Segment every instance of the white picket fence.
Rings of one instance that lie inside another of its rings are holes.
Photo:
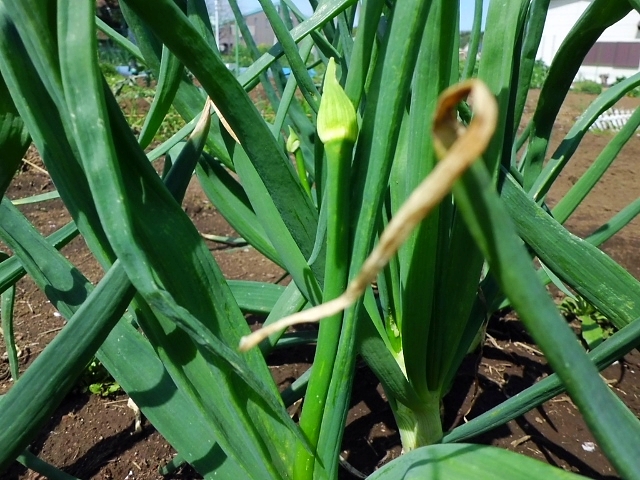
[[[597,130],[601,131],[606,130],[612,130],[616,131],[621,129],[631,117],[633,110],[629,110],[609,109],[597,118],[590,128],[590,130]]]

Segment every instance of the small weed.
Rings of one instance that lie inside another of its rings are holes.
[[[90,392],[91,394],[98,395],[102,397],[106,397],[123,391],[120,386],[102,364],[95,357],[89,364],[79,382],[79,387],[82,392]]]
[[[577,295],[575,299],[567,297],[560,305],[560,309],[564,316],[570,319],[578,319],[581,325],[581,336],[590,351],[596,347],[606,339],[613,334],[613,326],[607,318],[585,299]]]

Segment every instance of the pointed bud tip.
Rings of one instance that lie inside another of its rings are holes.
[[[339,83],[336,77],[336,66],[335,61],[332,57],[328,64],[324,80],[324,84],[321,102],[318,113],[317,124],[318,134],[321,141],[325,144],[332,141],[346,141],[355,142],[357,137],[358,131],[357,118],[355,110],[351,102]]]
[[[299,138],[293,129],[289,125],[289,136],[286,142],[286,147],[288,152],[291,153],[295,153],[300,147],[300,142]]]

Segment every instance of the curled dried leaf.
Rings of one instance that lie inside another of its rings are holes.
[[[391,220],[381,236],[378,244],[363,264],[361,271],[349,284],[345,292],[336,299],[284,318],[250,334],[241,339],[239,349],[245,351],[257,345],[270,335],[293,325],[317,321],[340,312],[352,305],[362,295],[369,284],[375,280],[378,274],[400,247],[420,221],[432,211],[452,189],[453,185],[486,149],[495,130],[498,116],[497,104],[493,95],[481,81],[473,79],[449,88],[442,93],[435,115],[433,130],[436,153],[441,160],[432,171],[412,193]],[[457,119],[457,104],[468,96],[473,98],[474,116],[469,126],[465,128]]]

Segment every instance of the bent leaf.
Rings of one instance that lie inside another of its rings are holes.
[[[458,445],[435,445],[417,449],[392,461],[367,478],[371,480],[420,480],[424,479],[451,480],[494,480],[498,478],[513,480],[576,480],[584,477],[560,469],[531,458],[498,448],[489,446],[462,444]]]

